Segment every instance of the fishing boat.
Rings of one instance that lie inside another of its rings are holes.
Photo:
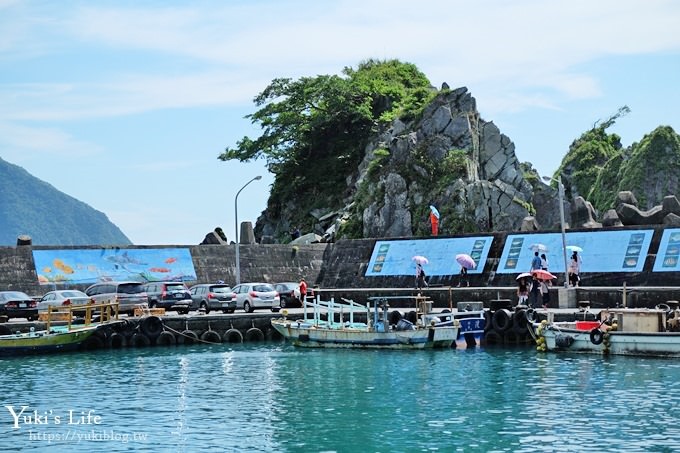
[[[459,327],[457,322],[442,326],[437,326],[439,320],[422,316],[427,313],[418,309],[418,315],[415,323],[403,318],[399,319],[395,324],[390,323],[388,299],[384,297],[370,298],[365,306],[348,299],[322,301],[318,298],[313,302],[305,302],[304,317],[296,320],[288,318],[284,310],[283,318],[272,319],[271,324],[286,340],[299,347],[322,348],[396,349],[450,348],[458,337]],[[367,322],[356,322],[360,314],[365,314]]]
[[[680,357],[680,334],[678,330],[680,318],[680,310],[673,311],[662,308],[647,309],[633,308],[616,308],[599,311],[599,321],[554,322],[551,318],[531,322],[531,332],[536,342],[538,351],[569,352],[621,355]]]
[[[75,305],[55,307],[50,306],[44,314],[45,328],[40,330],[30,327],[29,332],[19,332],[0,335],[0,356],[13,356],[20,355],[50,353],[74,350],[78,348],[102,327],[117,322],[118,318],[118,303],[103,303],[99,304]],[[84,313],[83,324],[73,324],[76,319],[73,312]],[[57,319],[65,321],[56,326]]]

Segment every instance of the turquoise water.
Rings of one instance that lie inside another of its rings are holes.
[[[49,356],[0,360],[3,405],[0,409],[0,451],[151,452],[238,451],[307,452],[604,451],[680,451],[680,392],[674,387],[680,379],[680,362],[661,359],[540,354],[528,348],[421,351],[302,350],[282,343],[165,347],[86,352]],[[22,406],[29,406],[16,421],[7,405],[18,415]]]

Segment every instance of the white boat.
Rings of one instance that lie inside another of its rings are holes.
[[[421,309],[417,311],[418,317],[415,323],[402,318],[394,325],[390,324],[388,314],[389,306],[387,298],[372,298],[365,306],[344,298],[339,304],[333,300],[326,302],[318,299],[314,302],[306,302],[304,318],[298,320],[288,319],[285,312],[283,318],[271,320],[271,324],[284,338],[295,346],[306,347],[331,348],[400,349],[450,348],[458,337],[459,324],[455,321],[445,326],[437,326],[434,318],[425,318]],[[354,318],[357,313],[365,313],[368,322],[355,322]],[[326,320],[322,319],[322,314],[326,314]],[[308,308],[312,312],[309,317]]]
[[[600,321],[551,322],[551,320],[535,321],[531,323],[531,330],[539,351],[576,352],[598,354],[680,357],[680,332],[674,331],[680,317],[680,312],[661,309],[645,309],[617,308],[600,311]]]

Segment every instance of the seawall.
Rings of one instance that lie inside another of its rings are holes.
[[[412,275],[387,276],[366,276],[374,245],[379,239],[341,240],[336,242],[294,246],[277,244],[241,244],[239,248],[241,281],[298,281],[303,275],[310,284],[321,289],[347,289],[364,290],[353,293],[364,297],[381,289],[393,288],[408,295],[414,292],[414,279]],[[98,249],[143,249],[188,248],[198,280],[189,284],[222,280],[232,285],[235,280],[235,244],[225,245],[183,245],[114,247],[106,246],[30,246],[0,247],[0,290],[19,290],[35,296],[62,285],[49,284],[39,285],[32,250]],[[579,300],[604,300],[613,302],[621,299],[621,289],[624,284],[634,289],[629,298],[630,303],[646,304],[680,299],[675,288],[680,288],[680,272],[654,272],[654,264],[664,230],[663,226],[644,228],[653,231],[649,248],[640,272],[590,272],[582,274],[581,287],[576,293],[592,292],[575,296]],[[430,280],[430,292],[438,305],[447,306],[451,301],[509,299],[514,298],[515,274],[504,274],[496,272],[509,233],[490,233],[493,238],[482,272],[469,277],[470,288],[455,288],[459,281],[458,275],[433,276]],[[83,289],[88,285],[71,284],[65,287]],[[648,287],[655,287],[653,296],[646,296]],[[610,231],[633,230],[642,228],[614,228]],[[391,240],[413,240],[425,238],[391,238]],[[553,301],[557,300],[557,288],[553,288]],[[341,297],[343,293],[331,294]],[[568,230],[586,232],[590,230]],[[446,237],[426,239],[446,239]]]

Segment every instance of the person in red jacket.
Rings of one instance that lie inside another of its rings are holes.
[[[301,305],[304,307],[304,302],[306,301],[307,289],[307,284],[304,278],[302,278],[299,284],[300,296]]]
[[[430,218],[432,230],[432,235],[437,237],[438,233],[438,225],[439,221],[438,217],[433,212],[430,213]]]

